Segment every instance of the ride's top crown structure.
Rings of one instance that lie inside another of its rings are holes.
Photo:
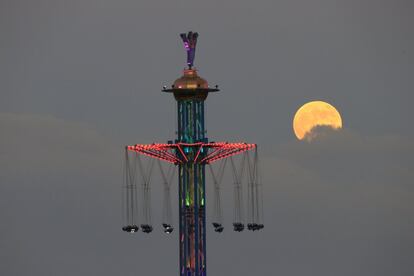
[[[184,47],[187,52],[187,62],[188,68],[184,70],[183,75],[174,82],[169,89],[165,88],[161,91],[173,93],[175,98],[177,101],[184,100],[189,100],[193,99],[198,100],[205,100],[209,92],[215,92],[219,91],[218,87],[212,88],[208,86],[208,82],[204,79],[199,76],[197,71],[194,67],[193,69],[194,63],[196,46],[197,42],[198,34],[197,32],[188,32],[188,34],[182,33],[180,35],[184,43]]]

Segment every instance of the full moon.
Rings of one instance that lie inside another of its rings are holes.
[[[304,139],[307,134],[316,126],[329,126],[335,129],[342,128],[342,120],[340,114],[335,107],[326,102],[320,101],[313,101],[305,104],[298,109],[294,117],[293,122],[293,127],[296,137],[300,140]]]

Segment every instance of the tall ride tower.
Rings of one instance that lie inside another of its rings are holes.
[[[197,70],[193,68],[198,34],[191,32],[181,35],[187,54],[187,62],[188,68],[184,69],[183,75],[174,82],[170,88],[164,87],[162,91],[173,94],[177,105],[177,117],[178,125],[176,141],[170,141],[166,144],[156,144],[127,146],[126,150],[131,151],[174,164],[178,167],[179,225],[180,276],[206,276],[206,181],[205,174],[206,166],[216,161],[257,148],[256,144],[219,142],[209,142],[206,136],[204,121],[204,103],[209,93],[219,91],[218,87],[211,88],[206,81],[198,75]],[[256,186],[252,185],[258,173],[252,172],[257,168],[252,165],[250,183],[252,203],[251,207],[252,213],[251,220],[248,226],[249,230],[259,230],[263,228],[263,224],[258,220],[260,211],[257,198]],[[128,232],[136,232],[138,228],[134,221],[135,201],[133,179],[128,177],[126,188],[131,190],[130,195],[127,195],[127,225],[123,229]],[[240,215],[233,222],[234,230],[238,232],[243,231],[244,224]],[[148,233],[152,231],[152,227],[148,221],[141,225],[142,231]],[[222,232],[223,228],[220,222],[213,222],[216,232]],[[171,233],[173,228],[170,224],[163,223],[166,233]],[[147,178],[143,177],[143,192],[147,191],[145,184]],[[239,192],[236,196],[240,202],[242,196]],[[240,192],[240,179],[236,184]]]
[[[190,32],[187,34],[181,34],[187,54],[187,59],[188,69],[185,69],[183,76],[176,80],[170,89],[165,89],[162,91],[173,93],[177,103],[178,137],[175,142],[184,146],[183,150],[187,160],[183,163],[179,165],[178,173],[179,195],[179,225],[180,271],[181,275],[189,276],[198,275],[206,275],[206,212],[205,204],[206,200],[205,195],[205,164],[195,161],[204,155],[203,149],[198,146],[189,146],[196,144],[203,144],[208,142],[204,125],[204,104],[209,92],[216,92],[220,90],[213,88],[209,88],[207,81],[198,76],[197,72],[193,67],[198,34]]]

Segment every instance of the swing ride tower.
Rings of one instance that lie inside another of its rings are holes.
[[[198,161],[198,157],[204,157],[204,151],[201,145],[208,141],[206,135],[204,121],[204,103],[209,92],[217,92],[218,89],[209,88],[207,81],[198,76],[197,71],[193,68],[194,56],[198,33],[190,33],[187,35],[181,34],[187,54],[187,59],[188,69],[185,69],[183,76],[175,81],[171,89],[165,89],[162,91],[173,93],[177,103],[177,140],[174,142],[183,146],[178,149],[183,151],[182,155],[186,161],[178,165],[179,223],[180,272],[181,275],[189,276],[198,275],[206,275],[206,211],[205,204],[206,200],[205,195],[205,164]]]
[[[138,154],[168,162],[176,166],[178,174],[179,221],[179,242],[180,276],[206,276],[207,267],[206,258],[206,166],[216,161],[225,159],[234,155],[258,148],[255,144],[219,142],[210,142],[206,136],[204,120],[204,103],[209,93],[218,92],[218,87],[209,87],[207,81],[199,76],[197,70],[193,68],[198,34],[191,32],[181,35],[187,54],[187,62],[188,68],[184,69],[183,75],[174,82],[169,88],[164,87],[162,91],[173,95],[177,105],[177,118],[178,126],[176,140],[163,144],[138,144],[126,147],[126,151],[132,151]],[[138,226],[133,222],[134,198],[134,191],[130,197],[127,209],[130,218],[123,230],[129,232],[137,232]],[[255,220],[248,224],[248,230],[260,230],[264,225]],[[233,224],[235,231],[240,232],[244,230],[244,225],[240,219],[236,218]],[[148,222],[141,225],[142,231],[148,233],[152,231],[152,226]],[[165,233],[171,233],[173,229],[171,223],[163,223]],[[223,232],[221,222],[213,222],[216,232]]]

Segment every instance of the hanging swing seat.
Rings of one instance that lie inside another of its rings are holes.
[[[170,224],[164,223],[162,225],[164,229],[164,231],[166,234],[170,234],[172,233],[174,229]]]
[[[212,224],[214,228],[214,231],[219,233],[223,232],[224,228],[221,223],[213,222]]]
[[[138,227],[137,225],[128,225],[123,227],[122,226],[122,230],[126,232],[133,233],[137,232],[139,228]]]
[[[235,223],[233,223],[233,225],[234,231],[239,232],[243,231],[244,229],[244,224],[239,222]]]
[[[215,232],[220,233],[222,233],[224,229],[224,227],[222,226],[215,228]]]
[[[212,224],[214,228],[217,228],[222,226],[222,224],[221,223],[213,222]]]
[[[147,224],[143,224],[142,223],[141,228],[144,233],[151,233],[153,231],[153,227],[151,225]]]
[[[264,228],[264,225],[262,224],[253,223],[249,223],[248,226],[248,230],[255,231],[260,230]]]

